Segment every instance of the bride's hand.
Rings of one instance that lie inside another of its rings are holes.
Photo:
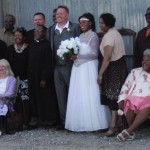
[[[73,61],[77,59],[77,55],[72,55],[71,57],[71,61],[72,59]]]
[[[102,82],[102,76],[98,75],[97,82],[99,84],[103,83]]]

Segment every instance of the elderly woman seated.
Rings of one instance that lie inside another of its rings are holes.
[[[128,125],[128,128],[123,130],[122,132],[117,135],[117,139],[121,141],[132,140],[135,138],[135,134],[134,131],[145,121],[149,118],[150,118],[150,49],[148,49],[144,51],[143,56],[142,67],[140,68],[133,69],[127,78],[122,88],[120,93],[118,102],[119,104],[119,108],[120,110],[118,112],[122,110],[126,117]]]
[[[13,73],[7,60],[3,59],[1,59],[0,62],[0,128],[1,126],[0,131],[0,135],[1,135],[4,129],[4,127],[5,119],[4,119],[7,114],[7,112],[10,112],[14,111],[13,104],[13,99],[16,92],[16,80],[13,76]]]

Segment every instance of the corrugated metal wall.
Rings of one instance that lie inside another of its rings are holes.
[[[2,25],[3,18],[2,20],[3,16],[3,15],[2,12],[3,12],[2,9],[3,11],[2,5],[3,7],[2,0],[0,0],[0,28]]]
[[[150,7],[150,0],[0,0],[0,27],[2,27],[2,19],[4,15],[8,13],[12,14],[17,17],[16,18],[16,26],[22,26],[26,28],[26,29],[30,29],[33,28],[33,14],[37,12],[43,12],[46,16],[46,27],[50,26],[53,22],[52,21],[52,13],[53,9],[57,7],[59,5],[67,5],[70,10],[70,20],[74,22],[78,22],[78,17],[84,13],[89,12],[93,13],[95,17],[96,25],[97,32],[100,32],[99,25],[99,17],[101,13],[108,12],[113,13],[117,20],[116,23],[116,28],[128,28],[136,32],[138,31],[145,26],[146,26],[146,23],[144,15],[147,8]],[[132,54],[132,50],[133,45],[131,37],[123,37],[125,42],[126,52],[128,55]],[[129,68],[131,68],[132,64],[132,58],[127,59]]]
[[[144,16],[146,10],[150,5],[150,0],[0,0],[0,20],[5,13],[10,13],[15,15],[17,19],[17,26],[23,26],[29,29],[33,27],[32,20],[32,18],[34,13],[40,11],[44,13],[45,13],[47,21],[46,20],[46,25],[48,26],[53,23],[52,22],[51,13],[52,15],[52,10],[59,5],[63,4],[68,6],[70,10],[70,20],[77,22],[79,16],[83,13],[88,11],[94,14],[97,24],[97,32],[99,32],[98,21],[99,16],[100,14],[105,12],[109,12],[115,15],[116,19],[117,19],[116,26],[118,28],[124,27],[125,28],[129,28],[137,32],[139,30],[144,26],[146,25],[145,19]],[[2,22],[0,25],[2,26]]]

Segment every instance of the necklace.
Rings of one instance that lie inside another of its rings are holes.
[[[15,43],[14,45],[15,51],[18,53],[22,53],[24,50],[28,45],[29,44],[24,43],[22,47],[20,48],[19,49]]]

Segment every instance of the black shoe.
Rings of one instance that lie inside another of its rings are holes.
[[[29,123],[29,126],[37,126],[38,122],[37,118],[35,117],[31,117],[31,119]]]
[[[29,130],[29,125],[25,125],[24,123],[23,128],[23,130]]]
[[[36,117],[31,117],[31,119],[29,123],[28,128],[30,130],[38,128],[38,122]]]
[[[58,130],[65,130],[65,129],[64,125],[59,125],[55,128]]]
[[[47,129],[53,128],[57,127],[58,123],[56,121],[54,122],[45,122],[44,124],[44,128]]]
[[[29,130],[37,129],[38,127],[38,125],[29,125],[28,127],[28,131]]]
[[[11,135],[16,133],[16,131],[5,131],[5,134]]]

